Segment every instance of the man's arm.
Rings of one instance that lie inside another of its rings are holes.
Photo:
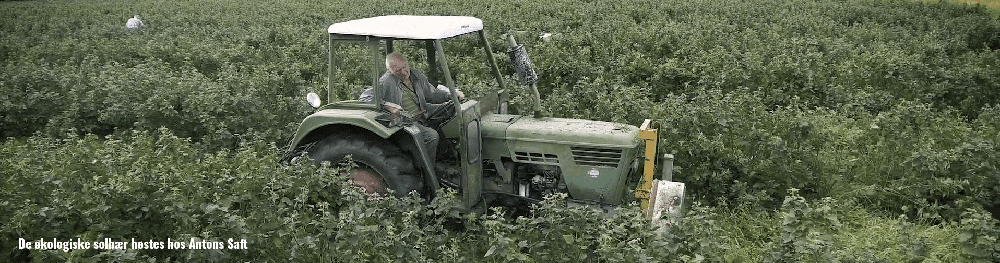
[[[422,89],[427,103],[438,104],[446,102],[450,99],[450,93],[446,91],[438,89],[432,86],[431,85],[425,75],[419,71],[411,68],[411,75],[417,81],[413,84],[421,89]]]
[[[373,89],[373,93],[380,95],[382,102],[391,102],[397,104],[401,104],[402,102],[398,100],[397,84],[393,83],[393,77],[388,71],[382,76],[380,77],[377,83],[378,85]]]
[[[432,88],[428,82],[426,90],[427,98],[427,103],[433,103],[437,104],[447,102],[450,98],[450,92],[446,91],[433,87]]]
[[[445,86],[439,84],[436,88],[438,90],[444,91],[444,92],[450,99],[450,90],[452,89]],[[464,94],[460,89],[455,89],[454,91],[455,91],[457,96],[459,100],[465,99]]]

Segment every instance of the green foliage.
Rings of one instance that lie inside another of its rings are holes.
[[[956,221],[961,213],[968,207],[985,207],[996,209],[997,167],[996,137],[979,133],[973,127],[951,112],[933,111],[929,105],[903,101],[889,110],[871,118],[869,128],[864,130],[856,142],[857,156],[867,161],[855,163],[856,171],[848,178],[867,189],[855,196],[878,203],[888,209],[899,208],[913,216],[930,219]]]
[[[679,256],[679,262],[686,262],[690,261],[695,262],[705,261],[712,262],[722,262],[724,257],[724,252],[730,249],[723,241],[726,237],[719,223],[718,217],[719,213],[715,209],[695,203],[689,212],[685,214],[684,218],[675,225],[671,225],[665,233],[666,242],[665,249],[671,254]]]
[[[167,240],[203,240],[248,239],[250,250],[230,250],[12,250],[9,246],[0,253],[9,260],[84,261],[321,261],[378,262],[405,259],[418,262],[445,261],[478,262],[520,261],[681,262],[762,261],[765,255],[803,260],[895,261],[920,258],[953,261],[961,255],[970,259],[995,260],[996,220],[981,210],[969,210],[955,226],[901,223],[866,214],[863,209],[828,198],[813,203],[793,192],[786,197],[779,217],[774,218],[744,202],[733,210],[694,204],[682,220],[661,235],[655,233],[633,204],[618,208],[612,216],[588,207],[567,205],[566,196],[551,196],[533,208],[532,217],[510,218],[500,208],[483,215],[458,213],[456,192],[443,192],[428,204],[418,199],[372,199],[349,185],[341,169],[315,168],[306,159],[287,164],[278,164],[279,148],[249,139],[234,150],[205,151],[162,128],[156,132],[134,132],[127,137],[72,137],[66,140],[40,137],[6,141],[0,149],[0,164],[6,178],[0,186],[0,211],[9,216],[0,223],[0,233],[6,240],[52,238]]]
[[[651,225],[646,222],[639,210],[634,204],[615,211],[614,215],[607,215],[602,211],[590,207],[569,205],[565,194],[548,197],[538,205],[533,207],[531,218],[520,217],[516,219],[516,228],[506,235],[514,234],[517,238],[512,240],[530,260],[541,262],[592,261],[607,262],[655,262],[669,255],[660,249],[665,243],[654,233]],[[515,259],[519,261],[524,260],[519,257],[508,257],[505,261]]]
[[[798,195],[798,189],[790,189],[789,194],[782,205],[782,215],[783,219],[781,233],[779,239],[775,242],[770,261],[779,262],[787,261],[830,262],[835,250],[833,239],[842,226],[836,214],[832,211],[836,205],[836,201],[831,198],[824,198],[820,203],[810,204],[802,197]]]
[[[157,132],[136,132],[127,137],[106,137],[89,136],[64,140],[33,137],[24,142],[7,141],[2,148],[5,179],[2,188],[4,218],[0,232],[6,239],[75,238],[98,242],[106,238],[121,241],[130,239],[164,241],[168,238],[185,243],[191,239],[224,241],[229,238],[247,239],[253,247],[270,249],[232,250],[81,250],[66,254],[58,250],[21,250],[4,249],[4,257],[61,260],[93,259],[100,261],[113,260],[122,256],[179,260],[216,261],[232,257],[269,258],[268,251],[284,251],[287,256],[303,239],[316,238],[301,232],[336,216],[335,209],[343,204],[337,190],[344,178],[336,170],[318,169],[308,164],[278,165],[275,145],[254,142],[243,143],[236,151],[223,150],[215,153],[200,152],[190,141],[174,136],[164,128]]]
[[[661,138],[669,142],[667,149],[674,152],[678,164],[683,167],[677,175],[691,187],[694,195],[706,201],[737,204],[745,202],[773,207],[777,207],[785,188],[804,188],[809,195],[829,196],[841,187],[844,172],[840,166],[844,159],[829,151],[838,150],[853,137],[851,130],[843,130],[840,123],[853,121],[831,110],[794,107],[769,108],[760,98],[761,91],[744,90],[728,94],[718,90],[701,90],[695,95],[670,95],[663,101],[653,106],[654,118],[662,120]]]
[[[783,1],[718,2],[714,1],[640,2],[626,5],[604,2],[516,2],[504,5],[469,2],[434,5],[409,5],[408,14],[473,15],[485,20],[497,53],[503,51],[501,34],[513,29],[527,31],[517,37],[530,48],[540,74],[540,88],[552,112],[559,116],[582,116],[604,120],[641,121],[645,100],[659,101],[672,92],[691,94],[704,87],[736,92],[745,87],[764,89],[764,103],[784,104],[797,97],[806,105],[831,107],[854,103],[855,94],[873,87],[894,98],[925,100],[940,108],[955,107],[966,117],[976,116],[981,108],[997,101],[997,59],[999,23],[982,8],[909,1]],[[44,130],[58,136],[65,127],[76,127],[79,132],[105,134],[129,129],[154,130],[165,124],[180,135],[219,146],[233,146],[228,134],[258,134],[274,142],[288,136],[288,126],[308,113],[301,95],[325,87],[326,43],[322,29],[334,22],[375,15],[384,2],[351,2],[352,9],[329,8],[339,3],[307,1],[254,5],[229,1],[207,3],[194,1],[142,2],[131,5],[87,1],[71,3],[4,3],[0,57],[3,69],[3,115],[4,137],[29,135]],[[478,86],[492,83],[473,48],[454,48],[453,69],[461,84]],[[122,27],[123,20],[137,13],[150,25],[143,32],[131,33]],[[546,42],[533,36],[540,32],[557,33]],[[353,93],[338,86],[336,98],[352,97]],[[183,105],[188,99],[200,99],[213,105]],[[214,115],[240,115],[240,121]],[[205,88],[204,95],[191,94]],[[598,102],[594,111],[589,102]],[[579,93],[584,99],[572,100]]]
[[[73,128],[80,134],[91,133],[105,135],[132,129],[152,131],[162,127],[170,128],[177,135],[204,142],[211,148],[234,147],[238,136],[257,136],[273,142],[288,138],[295,123],[308,113],[308,107],[300,102],[303,91],[321,81],[324,44],[321,38],[301,38],[300,32],[312,32],[318,15],[298,17],[296,26],[271,27],[275,24],[245,23],[259,19],[232,15],[237,5],[220,7],[189,3],[142,3],[133,7],[101,2],[78,2],[74,3],[5,3],[0,12],[4,12],[3,41],[0,56],[3,77],[0,87],[5,95],[0,111],[3,116],[3,137],[30,135],[38,131],[53,136],[62,136],[66,129]],[[124,21],[138,10],[156,10],[140,14],[149,26],[143,32],[130,32],[124,28]],[[286,16],[271,18],[286,19],[298,15],[286,12]]]
[[[996,262],[1000,257],[1000,222],[983,211],[974,209],[969,209],[962,213],[962,219],[959,221],[961,232],[958,237],[963,246],[962,253],[970,262]]]
[[[965,241],[956,237],[960,231],[958,227],[925,226],[912,223],[904,216],[896,220],[882,218],[869,214],[850,201],[838,200],[829,197],[818,200],[810,201],[798,195],[798,189],[790,189],[780,211],[780,233],[773,236],[771,241],[764,245],[766,252],[762,261],[774,262],[954,262],[963,260],[961,249]]]
[[[661,238],[653,232],[634,205],[620,208],[613,217],[587,207],[567,206],[565,196],[552,197],[533,208],[535,218],[509,218],[499,211],[489,215],[459,214],[456,192],[441,191],[438,197],[426,204],[417,197],[403,199],[370,197],[350,186],[342,172],[350,166],[336,169],[313,167],[306,159],[287,164],[277,164],[279,150],[275,146],[248,140],[232,151],[202,152],[191,142],[162,129],[155,133],[135,132],[128,137],[87,137],[64,139],[32,137],[24,141],[7,141],[0,150],[5,178],[2,186],[0,210],[7,215],[0,225],[0,233],[6,240],[52,238],[98,241],[108,238],[118,241],[131,240],[173,241],[247,239],[250,249],[172,250],[15,250],[8,246],[1,253],[10,260],[111,261],[301,261],[380,262],[404,259],[417,262],[450,261],[560,261],[581,259],[616,262],[653,262],[664,257]]]

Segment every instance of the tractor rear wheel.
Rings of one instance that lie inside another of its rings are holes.
[[[344,160],[349,154],[358,167],[349,171],[352,183],[370,195],[387,195],[391,189],[396,197],[403,198],[415,191],[423,197],[424,192],[423,181],[414,167],[411,157],[403,152],[392,143],[373,135],[341,133],[329,136],[316,144],[313,148],[308,150],[308,154],[317,165],[325,161],[335,164]]]

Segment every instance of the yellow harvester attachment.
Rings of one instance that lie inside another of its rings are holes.
[[[636,196],[640,201],[640,205],[643,210],[647,210],[649,203],[651,189],[655,174],[655,162],[656,158],[659,122],[658,123],[647,118],[640,127],[639,138],[644,141],[645,145],[643,169],[643,174],[640,182],[640,186],[636,192]]]
[[[657,152],[659,123],[646,119],[640,128],[638,137],[645,142],[643,173],[640,185],[636,192],[636,196],[640,201],[640,205],[655,226],[660,226],[659,231],[665,231],[666,227],[680,218],[684,197],[684,184],[671,181],[672,155],[666,155],[670,160],[661,164],[665,177],[660,180],[655,180],[655,171]]]

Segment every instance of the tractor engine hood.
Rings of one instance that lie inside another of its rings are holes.
[[[535,118],[518,116],[506,130],[506,137],[513,142],[548,143],[571,145],[585,145],[599,147],[622,148],[635,148],[638,144],[638,127],[630,125],[608,122],[574,119],[552,118]]]
[[[630,174],[640,142],[638,135],[639,129],[635,126],[617,123],[575,119],[549,118],[534,118],[525,116],[493,114],[483,117],[483,132],[484,146],[504,151],[514,162],[558,166],[561,170],[571,196],[575,200],[607,204],[620,204],[627,191],[626,182]]]

